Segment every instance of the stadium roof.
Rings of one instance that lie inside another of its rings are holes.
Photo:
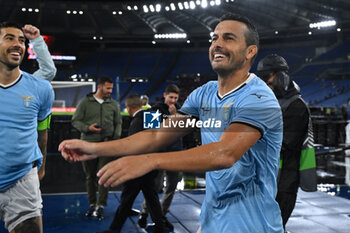
[[[174,34],[182,38],[173,40],[209,41],[210,33],[222,14],[230,12],[247,16],[254,21],[258,28],[261,38],[272,38],[277,36],[306,35],[311,31],[311,33],[318,33],[323,30],[346,31],[350,29],[350,1],[346,0],[246,0],[230,0],[156,1],[75,1],[33,0],[29,1],[19,0],[0,0],[1,12],[0,21],[15,21],[23,24],[28,23],[38,26],[43,33],[51,35],[67,35],[78,37],[80,41],[100,40],[118,42],[125,42],[154,41],[168,39]],[[333,20],[337,23],[327,29],[314,28],[310,29],[309,24]]]

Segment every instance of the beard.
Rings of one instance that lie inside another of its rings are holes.
[[[106,99],[110,97],[112,95],[108,93],[104,93],[103,95],[103,99]]]
[[[228,63],[229,64],[219,64],[216,66],[214,66],[213,58],[212,57],[211,63],[212,69],[222,78],[228,77],[229,75],[234,73],[242,68],[246,60],[245,58],[246,50],[247,49],[244,49],[237,54],[231,54],[230,58],[231,58]],[[220,50],[217,51],[221,52]]]
[[[17,68],[21,63],[22,59],[21,58],[19,62],[12,62],[7,59],[1,59],[0,57],[0,63],[4,64],[7,68],[8,70],[12,70]]]
[[[231,74],[235,73],[236,71],[241,69],[243,66],[245,62],[245,58],[244,56],[240,56],[238,57],[242,59],[238,59],[240,60],[233,58],[234,61],[228,65],[224,66],[225,65],[219,66],[221,65],[214,67],[212,63],[212,67],[213,69],[218,75],[219,76],[223,78],[227,77]]]
[[[24,56],[24,52],[20,47],[16,46],[15,46],[3,51],[0,55],[0,62],[7,66],[8,69],[12,70],[18,67],[22,63]],[[12,58],[11,56],[11,52],[14,52],[12,51],[17,52],[20,54],[19,58]]]

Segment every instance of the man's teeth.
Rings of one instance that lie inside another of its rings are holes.
[[[13,55],[19,56],[21,54],[18,52],[11,52],[12,56]]]
[[[217,58],[224,58],[226,56],[222,54],[215,54],[214,56],[215,60]]]

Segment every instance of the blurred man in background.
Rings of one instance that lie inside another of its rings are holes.
[[[147,95],[143,95],[139,98],[141,98],[142,104],[142,109],[144,110],[146,110],[152,107],[151,106],[149,103],[149,97]]]
[[[156,181],[159,191],[163,188],[163,193],[161,203],[163,213],[164,218],[169,211],[169,209],[178,183],[181,178],[179,171],[160,171]],[[163,94],[164,101],[153,106],[149,111],[159,111],[162,115],[163,120],[167,119],[170,115],[171,116],[175,115],[180,107],[177,103],[179,96],[180,90],[177,85],[172,84],[167,86]],[[138,223],[140,227],[145,228],[147,224],[147,219],[148,215],[147,204],[148,204],[145,200],[142,205],[143,207]],[[183,149],[182,144],[182,140],[181,138],[175,142],[162,151],[168,152],[175,151],[179,151]],[[168,229],[173,230],[174,228],[172,224],[165,217],[165,224]],[[165,184],[164,189],[163,186],[165,176]]]
[[[113,220],[110,226],[109,230],[96,233],[112,233],[121,232],[122,227],[126,220],[129,214],[131,208],[136,198],[141,190],[147,203],[149,210],[152,219],[155,224],[153,228],[153,233],[163,233],[165,228],[164,223],[164,218],[162,212],[155,181],[155,179],[159,171],[155,170],[148,173],[138,178],[128,181],[123,184],[123,189],[122,191],[120,204],[116,212]],[[126,97],[125,105],[132,119],[130,123],[129,130],[129,136],[141,131],[144,130],[143,125],[143,113],[141,101],[140,96],[136,94],[132,94]]]
[[[278,190],[276,200],[279,204],[282,216],[284,229],[287,222],[295,206],[300,179],[299,174],[300,160],[303,143],[308,131],[309,119],[310,115],[308,107],[302,98],[299,92],[288,74],[289,66],[284,58],[276,54],[271,54],[262,59],[258,64],[257,71],[258,76],[264,80],[268,86],[272,89],[276,96],[282,109],[283,123],[283,139],[280,157],[282,165],[278,178]]]
[[[91,142],[103,142],[120,138],[122,121],[121,117],[119,104],[110,97],[113,89],[113,80],[108,77],[102,77],[98,79],[97,86],[97,92],[89,94],[80,101],[72,118],[72,125],[81,132],[81,139]],[[90,207],[86,213],[86,216],[95,216],[100,219],[103,219],[104,208],[107,204],[108,194],[108,189],[98,184],[98,198],[96,195],[97,178],[96,173],[106,164],[112,159],[103,157],[84,162],[82,163],[86,178],[86,185]]]

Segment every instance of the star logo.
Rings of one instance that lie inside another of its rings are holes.
[[[158,109],[156,112],[153,112],[145,111],[143,117],[144,115],[143,122],[143,128],[146,129],[159,129],[161,126],[161,114]]]
[[[155,113],[151,113],[152,117],[153,117],[151,121],[152,122],[157,119],[159,119],[157,118],[161,116],[161,114],[158,109]]]

